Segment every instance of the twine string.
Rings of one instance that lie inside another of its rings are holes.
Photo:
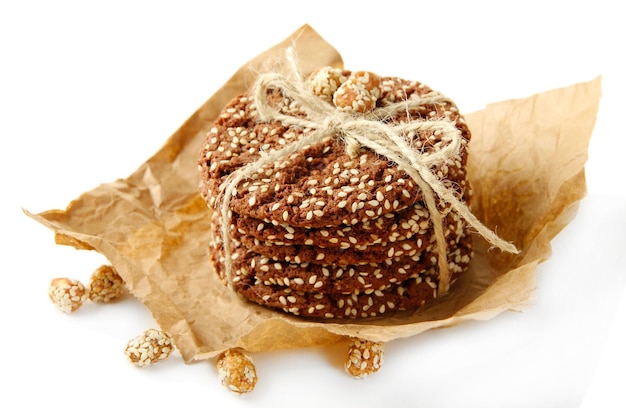
[[[442,202],[450,205],[452,209],[493,246],[510,253],[520,253],[514,245],[502,239],[481,223],[465,204],[457,198],[453,189],[447,187],[429,168],[443,163],[457,155],[462,143],[461,131],[448,119],[386,123],[380,121],[404,111],[408,112],[423,105],[442,103],[450,100],[440,94],[431,94],[421,97],[412,96],[404,101],[379,108],[365,114],[348,113],[337,109],[311,92],[298,74],[293,81],[278,73],[260,74],[253,91],[254,104],[257,112],[257,120],[266,122],[277,121],[285,125],[311,130],[299,139],[278,150],[262,153],[259,159],[240,168],[229,175],[223,184],[220,200],[221,233],[223,242],[225,271],[227,283],[232,284],[232,252],[229,235],[231,213],[230,204],[232,197],[236,196],[238,184],[265,167],[309,146],[322,142],[328,137],[343,138],[347,153],[354,157],[363,146],[392,162],[415,181],[422,193],[433,227],[440,275],[439,279],[438,296],[448,292],[450,277],[447,256],[447,245],[444,233],[442,215],[437,206],[437,198]],[[421,131],[441,132],[444,143],[439,150],[428,152],[419,151],[409,145],[405,135]],[[285,98],[289,98],[300,105],[307,117],[297,117],[283,113],[269,103],[267,98],[269,89],[279,90]]]

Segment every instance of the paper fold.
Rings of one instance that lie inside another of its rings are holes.
[[[214,357],[227,348],[241,347],[252,352],[327,344],[353,336],[386,342],[434,328],[451,326],[470,319],[486,320],[506,310],[522,310],[532,297],[536,284],[536,266],[550,256],[550,241],[576,214],[577,204],[586,192],[584,173],[588,144],[593,129],[600,96],[600,78],[521,99],[495,103],[478,112],[465,115],[472,133],[468,171],[475,192],[472,210],[485,225],[523,250],[518,256],[488,250],[484,242],[477,238],[476,253],[470,269],[452,288],[449,294],[424,308],[383,318],[334,322],[314,322],[277,312],[246,302],[224,287],[209,266],[207,255],[210,223],[209,210],[197,191],[198,177],[196,162],[205,134],[223,106],[253,83],[256,73],[280,67],[282,55],[288,46],[295,46],[303,73],[310,72],[320,66],[342,67],[341,56],[309,26],[304,26],[283,42],[268,50],[244,66],[176,131],[159,151],[127,178],[101,185],[72,201],[64,211],[54,210],[28,215],[54,231],[56,243],[99,251],[109,260],[125,281],[131,293],[144,303],[162,329],[169,332],[186,362]]]

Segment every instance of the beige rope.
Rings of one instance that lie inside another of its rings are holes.
[[[450,278],[447,257],[447,244],[444,235],[442,217],[436,205],[436,198],[450,205],[452,209],[492,245],[506,252],[519,253],[518,249],[512,244],[503,240],[481,223],[471,212],[467,206],[456,197],[453,190],[449,189],[430,171],[430,167],[443,163],[457,154],[461,144],[461,131],[448,119],[391,124],[382,123],[380,119],[427,104],[443,103],[450,100],[438,94],[421,97],[412,96],[407,100],[381,108],[377,108],[366,114],[353,114],[338,110],[308,90],[298,74],[295,81],[277,73],[260,74],[253,91],[254,102],[258,121],[280,121],[283,125],[313,129],[309,133],[281,149],[263,155],[256,161],[238,169],[225,180],[221,198],[221,231],[225,256],[225,271],[228,284],[232,282],[232,263],[229,230],[231,214],[229,209],[231,198],[236,195],[236,189],[239,183],[264,167],[306,147],[321,142],[328,136],[342,138],[346,144],[346,151],[353,156],[363,146],[392,161],[415,181],[421,190],[433,224],[440,273],[438,294],[443,295],[449,290]],[[440,150],[424,153],[413,149],[402,135],[425,130],[442,131],[442,140],[448,142]],[[295,117],[282,113],[267,102],[268,89],[278,89],[283,96],[291,98],[300,105],[306,114],[306,118]]]

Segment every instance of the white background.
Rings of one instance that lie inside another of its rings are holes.
[[[0,221],[2,261],[0,339],[2,382],[0,386],[0,406],[149,406],[293,406],[544,407],[625,407],[624,381],[626,316],[624,249],[626,241],[626,198],[623,185],[625,143],[623,98],[626,93],[623,58],[626,35],[622,14],[611,1],[435,2],[406,1],[356,2],[321,1],[212,2],[111,1],[0,1],[0,129],[2,140]],[[71,316],[58,312],[45,294],[50,279],[65,275],[86,281],[93,270],[106,261],[97,254],[54,245],[52,232],[22,214],[22,207],[34,212],[64,207],[75,197],[99,184],[128,176],[146,159],[243,63],[287,36],[307,22],[340,51],[348,68],[419,80],[453,98],[464,112],[479,110],[491,102],[522,97],[602,76],[603,98],[590,145],[587,166],[588,191],[573,222],[553,241],[553,256],[539,267],[534,305],[523,313],[507,312],[485,322],[474,322],[388,343],[383,370],[364,380],[354,380],[342,371],[343,347],[331,347],[254,354],[260,381],[252,394],[236,397],[219,384],[212,361],[187,366],[177,353],[161,364],[141,370],[127,363],[122,352],[127,341],[155,324],[147,310],[131,296],[113,305],[87,305]]]

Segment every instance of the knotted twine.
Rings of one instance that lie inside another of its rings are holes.
[[[446,187],[430,168],[444,163],[458,154],[462,140],[461,131],[448,119],[441,119],[422,121],[409,121],[405,123],[384,123],[380,120],[404,111],[408,111],[422,106],[452,101],[436,92],[423,96],[413,95],[407,100],[374,109],[366,113],[346,112],[335,107],[310,91],[298,71],[294,68],[295,80],[278,73],[266,73],[259,76],[252,92],[254,105],[257,111],[257,120],[262,122],[277,121],[286,126],[292,126],[311,131],[279,150],[262,151],[259,159],[240,168],[230,174],[222,185],[220,196],[221,235],[223,242],[225,275],[228,284],[232,286],[232,253],[229,236],[231,198],[237,194],[236,189],[240,182],[258,172],[265,167],[309,146],[325,141],[327,137],[341,138],[345,142],[347,154],[354,157],[360,148],[364,147],[387,159],[411,177],[422,191],[424,200],[432,222],[439,269],[438,297],[444,294],[449,290],[450,275],[447,257],[447,244],[444,233],[442,216],[437,207],[436,198],[447,204],[488,242],[493,246],[510,253],[520,253],[514,245],[502,239],[480,222],[464,203],[457,198],[452,189]],[[449,142],[436,151],[422,152],[411,147],[403,135],[421,131],[442,132],[442,140]],[[296,117],[282,113],[268,102],[267,96],[270,89],[279,90],[284,98],[290,98],[300,105],[307,117]],[[295,63],[290,59],[293,68]]]

